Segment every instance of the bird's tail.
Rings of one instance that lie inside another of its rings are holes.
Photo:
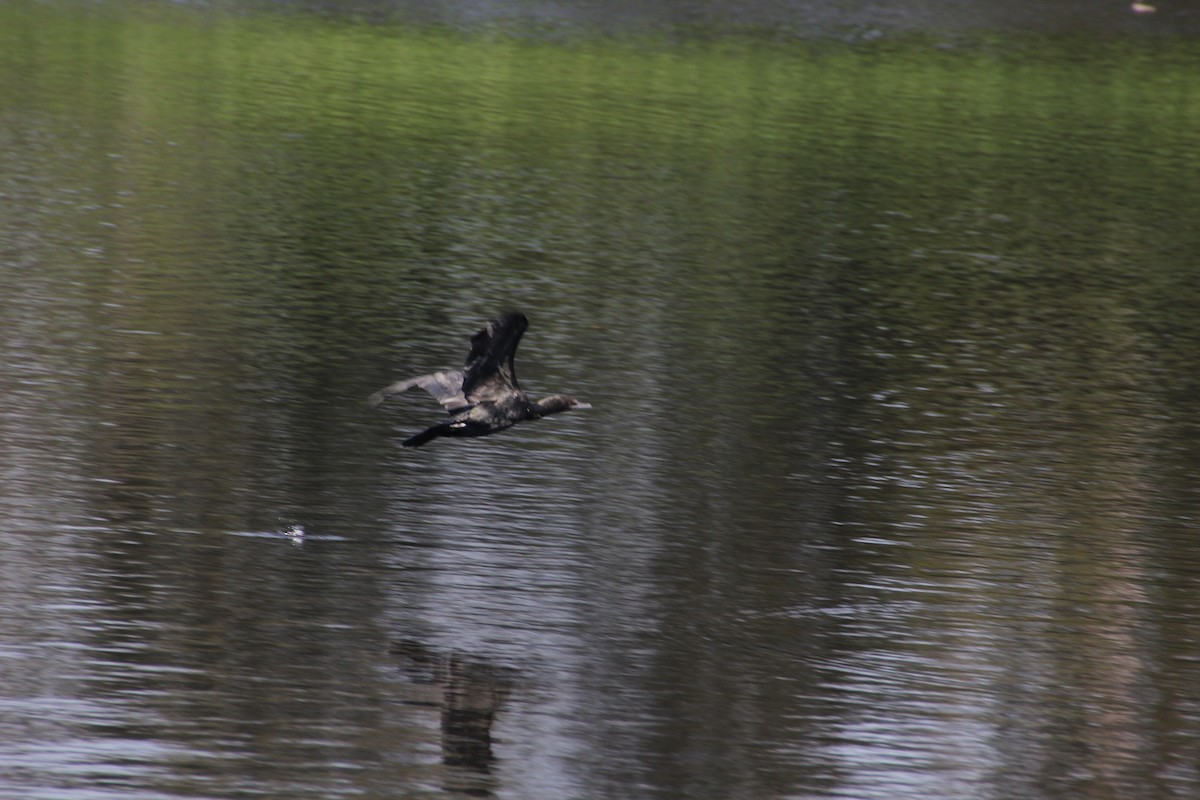
[[[445,425],[436,425],[425,430],[403,441],[402,447],[420,447],[435,438],[444,434]]]

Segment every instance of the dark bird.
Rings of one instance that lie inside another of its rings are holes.
[[[372,406],[377,405],[389,397],[415,387],[424,389],[442,404],[452,417],[404,441],[404,447],[418,447],[439,436],[468,437],[488,435],[527,420],[534,420],[566,410],[592,408],[569,395],[556,394],[535,402],[530,400],[518,384],[513,361],[515,352],[529,321],[521,312],[510,312],[493,321],[471,338],[471,348],[462,370],[440,371],[397,382],[378,391],[368,399]]]

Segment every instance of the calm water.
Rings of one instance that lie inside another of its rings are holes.
[[[28,800],[479,797],[533,800],[574,798],[1147,799],[1200,796],[1200,192],[1200,56],[1179,12],[1111,15],[1074,33],[1028,24],[946,30],[850,15],[768,35],[752,12],[737,35],[640,19],[601,33],[541,11],[517,23],[309,11],[13,2],[0,10],[0,798]],[[428,397],[405,397],[372,411],[364,397],[396,377],[459,363],[477,326],[510,307],[531,317],[518,368],[531,393],[572,392],[595,406],[491,437],[401,450],[400,440],[441,417]]]

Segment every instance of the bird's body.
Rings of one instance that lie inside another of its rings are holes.
[[[462,370],[445,370],[398,382],[375,393],[369,400],[375,406],[390,396],[417,387],[424,389],[442,404],[451,415],[449,419],[403,441],[405,447],[418,447],[439,436],[464,437],[482,436],[508,428],[520,422],[575,408],[591,408],[568,395],[554,395],[535,402],[529,399],[517,382],[513,361],[516,349],[529,322],[521,312],[510,312],[493,321],[471,338],[472,346]]]

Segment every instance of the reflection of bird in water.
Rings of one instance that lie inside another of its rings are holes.
[[[512,684],[511,671],[489,663],[454,653],[447,654],[434,651],[415,641],[405,640],[393,643],[391,652],[402,659],[402,667],[409,679],[427,690],[413,696],[411,703],[439,707],[441,713],[442,761],[447,770],[443,778],[444,788],[450,791],[485,797],[492,795],[491,765],[494,760],[491,731],[497,713],[507,698]]]
[[[521,312],[510,312],[493,321],[471,338],[472,346],[462,370],[440,371],[391,384],[370,396],[371,405],[377,405],[390,396],[417,386],[424,389],[442,404],[452,416],[448,420],[403,441],[405,447],[418,447],[439,436],[470,437],[490,434],[526,420],[533,420],[566,410],[591,407],[569,395],[556,394],[535,402],[530,400],[518,384],[513,363],[515,351],[529,322]]]

